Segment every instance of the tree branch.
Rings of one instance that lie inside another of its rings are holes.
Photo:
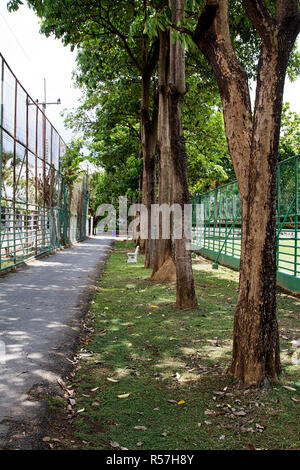
[[[125,127],[128,128],[133,131],[136,136],[137,136],[138,140],[142,139],[141,138],[140,133],[136,130],[134,126],[127,122],[128,123],[122,122],[120,123],[121,127]]]
[[[151,76],[153,72],[158,61],[159,55],[159,41],[157,38],[153,43],[151,47],[146,65],[146,73],[149,75],[147,76]]]
[[[242,3],[248,17],[265,45],[271,48],[272,41],[273,35],[277,27],[275,19],[272,16],[265,3],[265,0],[242,0]]]
[[[187,35],[193,36],[194,32],[186,28],[182,27],[179,26],[175,24],[171,24],[170,27],[173,29],[182,33],[189,34]]]
[[[193,38],[198,47],[208,60],[213,68],[220,92],[222,101],[224,120],[228,140],[229,150],[232,156],[235,170],[238,179],[244,183],[240,183],[240,191],[243,199],[247,193],[247,178],[244,177],[249,171],[251,142],[249,137],[252,127],[251,105],[249,91],[247,75],[235,54],[230,36],[228,14],[228,0],[207,0],[198,21]],[[239,141],[238,146],[235,142]]]
[[[102,10],[106,12],[106,15],[105,19],[101,14],[99,16],[101,20],[101,22],[105,24],[105,25],[111,33],[115,34],[123,43],[125,49],[134,65],[139,71],[140,73],[142,72],[142,68],[137,59],[134,55],[131,49],[128,44],[127,39],[127,37],[111,22],[109,13],[109,9],[105,10],[102,6]]]
[[[213,3],[207,3],[204,8],[198,20],[197,26],[195,30],[193,35],[193,39],[196,43],[200,41],[210,29],[215,18],[219,6],[217,1]]]
[[[276,15],[278,24],[282,24],[287,17],[295,16],[299,16],[299,5],[298,0],[277,0],[277,8]]]
[[[283,30],[289,34],[293,34],[297,36],[300,31],[300,20],[299,5],[298,0],[277,0],[277,8],[276,15],[277,21],[279,28]]]

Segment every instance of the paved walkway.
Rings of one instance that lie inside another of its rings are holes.
[[[101,269],[113,241],[97,237],[93,237],[62,251],[43,259],[33,261],[17,272],[10,273],[0,279],[0,448],[21,448],[30,449],[39,448],[42,435],[42,424],[45,420],[46,412],[45,403],[28,398],[29,390],[43,391],[57,383],[57,379],[66,373],[70,367],[70,359],[75,348],[80,330],[80,323],[87,300],[87,296],[93,288],[97,274]]]

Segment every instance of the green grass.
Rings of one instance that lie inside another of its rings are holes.
[[[65,420],[68,411],[61,409],[60,402],[52,421],[53,437],[60,440],[53,443],[54,448],[111,449],[111,442],[118,442],[119,448],[172,450],[183,449],[247,449],[252,446],[261,449],[299,449],[299,384],[296,379],[300,360],[291,342],[299,333],[300,301],[283,293],[278,293],[278,311],[281,337],[283,372],[280,380],[267,391],[260,389],[245,389],[228,376],[221,373],[230,364],[234,307],[237,299],[238,273],[222,267],[218,271],[212,270],[209,262],[200,258],[194,259],[194,269],[199,308],[195,310],[180,310],[174,306],[175,286],[170,283],[155,284],[149,280],[150,271],[143,268],[143,256],[139,257],[138,264],[126,264],[126,252],[133,247],[126,242],[117,242],[105,272],[99,280],[99,286],[87,318],[78,358],[79,367],[74,376],[69,378],[67,386],[77,392],[73,419]],[[145,426],[147,430],[136,430],[135,426]],[[297,390],[287,390],[284,385]]]

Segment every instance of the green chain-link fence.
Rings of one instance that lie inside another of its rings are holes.
[[[40,108],[32,99],[19,82],[2,56],[0,54],[0,71],[1,75],[0,90],[1,103],[0,124],[0,188],[1,206],[0,229],[0,271],[4,270],[25,260],[69,243],[82,239],[86,236],[86,222],[88,206],[88,177],[84,176],[71,189],[66,185],[59,171],[60,160],[64,155],[66,147],[62,139]]]
[[[195,250],[215,261],[214,267],[217,267],[218,262],[234,268],[238,268],[241,249],[242,226],[241,222],[241,207],[238,186],[237,182],[233,182],[193,198],[193,242]],[[299,155],[280,162],[278,168],[278,205],[277,214],[278,228],[277,233],[278,253],[277,257],[278,283],[283,286],[294,291],[300,291],[300,211],[299,207],[300,191],[299,181],[300,177]],[[202,214],[202,224],[196,225],[196,208],[201,208]]]

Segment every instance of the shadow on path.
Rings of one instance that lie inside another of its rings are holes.
[[[112,240],[98,237],[93,237],[68,249],[62,251],[41,260],[36,260],[17,272],[11,273],[0,279],[0,448],[8,448],[37,449],[41,448],[41,439],[47,413],[47,408],[44,402],[29,399],[29,393],[32,387],[41,391],[57,386],[57,380],[71,369],[71,364],[68,358],[72,359],[80,331],[80,321],[88,304],[88,298],[93,290],[97,275],[103,266],[110,251]]]

